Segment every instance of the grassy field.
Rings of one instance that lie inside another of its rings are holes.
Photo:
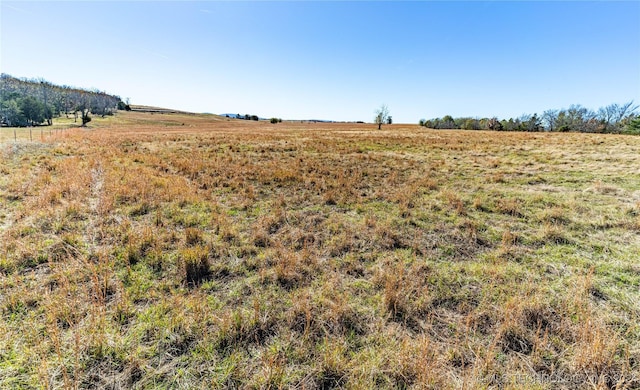
[[[417,388],[532,388],[640,388],[640,137],[612,135],[513,133],[429,130],[412,125],[377,126],[364,124],[273,124],[200,115],[157,114],[129,112],[29,142],[3,136],[0,153],[0,388]]]
[[[50,139],[62,137],[64,133],[71,129],[75,129],[81,126],[81,119],[74,120],[74,116],[55,118],[51,126],[46,125],[33,127],[12,128],[0,127],[0,144],[11,141],[16,142],[43,142]],[[113,118],[94,116],[88,126],[92,127],[105,125],[105,124],[114,122]]]

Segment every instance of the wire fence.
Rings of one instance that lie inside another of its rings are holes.
[[[43,142],[53,137],[57,137],[66,134],[72,128],[59,128],[42,126],[40,127],[28,127],[24,128],[8,127],[4,127],[0,128],[0,143],[12,142],[23,142],[27,141],[32,142]]]

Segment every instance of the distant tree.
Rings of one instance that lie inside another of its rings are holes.
[[[488,119],[487,124],[487,128],[490,130],[498,130],[496,131],[503,130],[503,128],[502,123],[495,117]]]
[[[602,132],[610,132],[613,123],[615,123],[614,118],[616,114],[618,109],[617,104],[613,104],[605,107],[601,107],[598,111],[598,117],[601,122],[602,126]]]
[[[542,124],[546,130],[551,131],[555,131],[558,118],[558,115],[559,111],[557,110],[552,109],[544,111],[541,117]]]
[[[389,111],[387,106],[383,104],[380,108],[375,111],[376,116],[375,116],[374,120],[377,125],[379,130],[381,129],[382,124],[387,123],[390,117],[389,116]]]
[[[628,116],[633,114],[638,108],[638,106],[634,106],[632,101],[621,105],[617,104],[613,104],[600,108],[597,115],[602,125],[602,132],[619,132],[621,129],[623,120]]]
[[[390,115],[387,119],[387,124],[390,125],[393,123],[392,117]]]
[[[254,121],[258,121],[259,119],[260,118],[256,115],[251,115],[251,118],[250,119]]]
[[[27,124],[26,118],[24,116],[16,99],[6,100],[2,99],[4,100],[0,100],[0,122],[5,125],[10,127],[15,126],[26,126]]]
[[[28,96],[21,99],[19,103],[20,110],[26,119],[29,126],[34,126],[43,123],[45,120],[45,109],[44,104],[40,102],[35,98],[31,96]]]
[[[418,124],[422,127],[423,126],[425,126],[427,121],[424,119],[420,119]]]
[[[45,104],[44,106],[43,104],[44,112],[44,117],[47,121],[47,125],[52,125],[52,121],[55,113],[55,107],[50,104]]]
[[[43,111],[44,119],[46,119],[48,125],[52,125],[52,121],[54,109],[49,105],[49,96],[53,94],[53,85],[43,79],[38,79],[41,87],[42,95]]]
[[[515,131],[519,129],[520,125],[520,121],[517,119],[509,118],[509,120],[504,120],[501,122],[503,126],[503,129],[507,131]]]
[[[585,132],[597,132],[598,122],[593,120],[597,117],[595,113],[580,105],[571,105],[568,110],[563,109],[558,112],[556,124],[558,131],[564,132],[568,131]]]
[[[91,97],[86,93],[82,92],[78,92],[76,99],[75,98],[76,103],[75,110],[77,116],[78,111],[81,115],[82,125],[83,127],[92,120],[90,116],[91,104]]]
[[[454,129],[458,128],[455,121],[453,117],[449,115],[445,115],[439,122],[437,126],[437,128],[442,129]]]
[[[65,90],[63,94],[61,105],[61,111],[65,111],[64,112],[67,119],[69,114],[74,112],[75,104],[74,100],[73,99],[73,95],[70,90]]]
[[[93,114],[98,115],[102,117],[112,114],[113,109],[117,107],[117,104],[114,105],[110,98],[104,93],[97,92],[93,94],[92,93],[91,98],[90,109]]]
[[[564,116],[566,126],[568,126],[568,130],[572,131],[593,133],[597,131],[599,126],[597,119],[596,121],[597,114],[593,111],[586,108],[580,105],[571,105]]]
[[[77,107],[84,104],[81,100],[90,95],[98,104],[89,104],[89,110],[101,115],[109,115],[116,109],[121,99],[117,96],[111,95],[98,91],[90,91],[64,86],[58,86],[41,79],[20,79],[4,74],[0,74],[0,101],[6,114],[2,119],[3,124],[14,126],[21,126],[39,124],[45,122],[52,125],[52,120],[63,112],[67,115],[73,113],[77,121],[79,111]],[[32,100],[23,100],[27,98],[35,99],[39,104],[34,104]],[[85,124],[88,117],[88,110],[84,114]],[[16,104],[21,115],[17,115]],[[12,99],[15,103],[8,103]]]
[[[520,123],[521,125],[519,130],[522,130],[530,132],[539,132],[542,128],[540,120],[535,112],[532,116],[527,115],[523,115],[520,119]]]
[[[247,114],[245,114],[244,117],[245,120],[249,120],[251,119],[251,115]]]
[[[480,122],[478,119],[472,118],[460,118],[459,122],[461,122],[460,128],[468,130],[479,130],[480,128]]]
[[[271,118],[270,120],[270,123],[275,124],[281,122],[281,120],[278,120],[280,119],[273,117],[275,118]]]
[[[636,118],[629,120],[629,122],[625,127],[624,132],[628,134],[640,135],[640,118]]]

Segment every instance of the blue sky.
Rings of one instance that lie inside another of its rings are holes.
[[[395,122],[416,123],[419,119],[445,116],[495,116],[507,118],[577,104],[595,109],[605,105],[633,100],[640,104],[640,2],[512,1],[433,2],[429,1],[393,2],[370,1],[224,2],[159,2],[143,1],[109,2],[77,1],[14,2],[0,1],[0,71],[18,77],[43,78],[55,83],[102,90],[129,99],[135,104],[146,104],[198,112],[254,114],[294,119],[373,120],[375,109],[386,103]]]

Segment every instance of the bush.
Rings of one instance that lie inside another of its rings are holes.
[[[625,128],[622,133],[628,134],[639,135],[640,133],[640,118],[638,118],[630,121],[630,122]]]

